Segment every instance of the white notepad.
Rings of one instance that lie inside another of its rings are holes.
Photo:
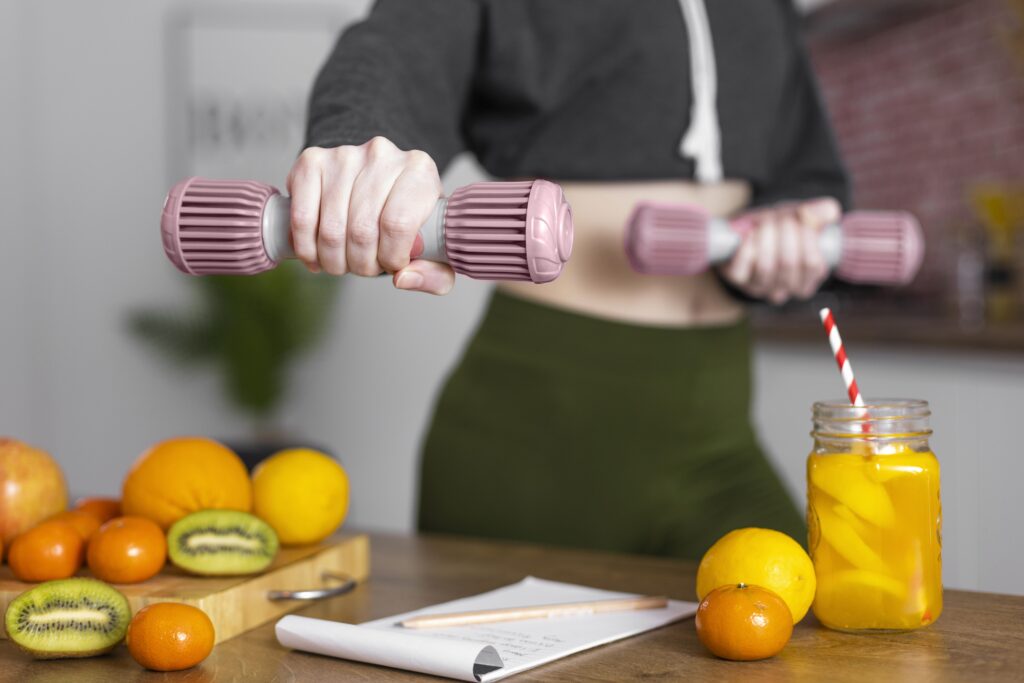
[[[420,630],[405,629],[396,625],[399,621],[422,614],[435,614],[637,597],[633,594],[608,591],[528,577],[518,583],[478,595],[358,625],[354,625],[291,615],[283,617],[275,626],[279,643],[289,648],[467,681],[494,681],[587,649],[648,631],[693,615],[698,604],[671,600],[667,608],[630,611]]]

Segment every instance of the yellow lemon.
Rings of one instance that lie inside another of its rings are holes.
[[[275,454],[258,465],[252,475],[253,485],[254,513],[273,527],[281,543],[287,545],[305,545],[319,542],[335,531],[345,519],[349,502],[349,483],[345,471],[334,459],[320,452],[308,449],[289,449]]]
[[[702,600],[709,593],[720,586],[739,583],[767,588],[780,596],[791,610],[794,625],[805,616],[814,599],[816,584],[814,569],[811,559],[799,544],[786,534],[773,530],[758,528],[744,528],[732,531],[721,538],[704,554],[697,572],[697,588],[698,600]]]

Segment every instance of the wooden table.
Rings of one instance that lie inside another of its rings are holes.
[[[779,656],[762,662],[736,663],[715,659],[703,649],[695,635],[692,619],[564,659],[510,679],[557,681],[706,680],[751,682],[785,680],[828,681],[1024,681],[1024,598],[947,590],[944,613],[934,626],[912,633],[860,636],[820,628],[811,615],[796,628],[791,642]],[[372,535],[372,579],[351,594],[303,609],[305,615],[356,623],[496,588],[532,575],[608,589],[694,599],[695,566],[688,562],[444,537]],[[0,680],[22,683],[140,681],[234,681],[275,682],[298,681],[438,680],[414,674],[285,650],[275,642],[272,623],[221,644],[200,667],[176,674],[157,674],[139,669],[122,646],[109,656],[83,660],[33,661],[5,640],[0,645]]]

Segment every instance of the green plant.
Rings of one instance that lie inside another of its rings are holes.
[[[220,366],[229,400],[254,418],[259,428],[272,421],[285,389],[287,372],[291,362],[314,345],[324,332],[335,290],[335,279],[308,274],[298,263],[290,262],[256,276],[209,276],[193,279],[200,295],[200,304],[196,310],[185,312],[142,310],[131,315],[130,325],[133,332],[177,361],[185,363],[214,363]]]

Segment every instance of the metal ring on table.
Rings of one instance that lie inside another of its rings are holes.
[[[357,581],[350,577],[325,571],[321,576],[322,581],[326,583],[339,580],[342,584],[331,588],[297,590],[293,591],[283,590],[272,590],[267,592],[266,596],[270,601],[298,600],[313,601],[343,595],[353,590],[357,585]]]

